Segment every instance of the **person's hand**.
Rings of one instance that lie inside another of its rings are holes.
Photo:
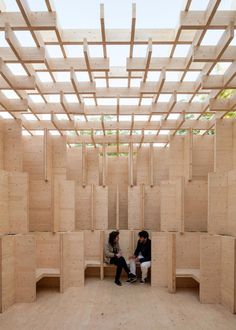
[[[139,262],[140,260],[137,256],[135,259],[136,262]]]
[[[133,255],[128,258],[130,259],[135,259],[135,256]]]
[[[121,257],[121,253],[117,253],[119,254],[116,254],[117,258],[120,258]]]

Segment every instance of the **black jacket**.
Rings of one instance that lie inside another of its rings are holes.
[[[149,237],[145,243],[141,243],[138,241],[136,249],[134,253],[134,254],[137,258],[140,252],[141,253],[143,257],[143,258],[140,259],[140,263],[148,261],[151,261],[151,239],[150,241]]]

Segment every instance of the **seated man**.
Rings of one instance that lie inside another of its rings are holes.
[[[135,275],[136,275],[136,262],[140,262],[141,266],[142,277],[141,278],[140,283],[143,284],[145,283],[147,277],[148,269],[151,265],[151,240],[149,239],[149,235],[147,231],[142,231],[138,233],[139,238],[136,249],[133,256],[130,257],[130,272]],[[130,282],[134,282],[133,278]]]

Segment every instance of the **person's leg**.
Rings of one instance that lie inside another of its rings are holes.
[[[135,275],[136,275],[136,263],[135,259],[130,259],[130,272]]]
[[[151,264],[151,263],[151,262],[149,261],[141,263],[141,265],[142,279],[141,277],[142,281],[145,281],[146,277],[147,279],[148,268],[150,268]]]
[[[115,282],[116,284],[121,285],[120,281],[120,277],[122,270],[122,264],[120,260],[119,259],[121,258],[114,257],[110,259],[110,263],[116,265],[116,269]]]
[[[124,269],[128,276],[130,272],[130,271],[127,265],[125,258],[122,256],[119,258],[119,262],[121,265],[123,269],[124,267]]]

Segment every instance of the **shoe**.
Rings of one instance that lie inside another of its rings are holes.
[[[145,278],[144,281],[142,278],[140,281],[140,284],[145,284],[146,282]]]
[[[137,281],[137,277],[136,276],[131,278],[130,278],[129,282],[132,283],[136,282]]]
[[[122,286],[122,284],[119,280],[115,280],[115,284],[119,286]]]

